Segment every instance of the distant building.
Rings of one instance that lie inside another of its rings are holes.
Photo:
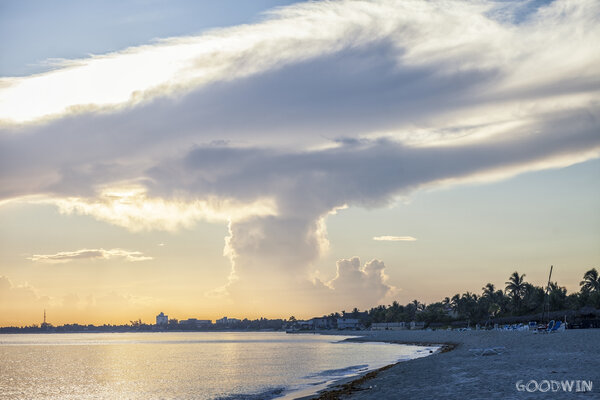
[[[168,323],[168,316],[162,312],[156,316],[156,325],[167,325]]]
[[[183,326],[198,328],[204,328],[208,327],[212,325],[212,321],[210,320],[201,320],[194,318],[188,318],[190,319],[182,320],[178,323]]]
[[[299,320],[294,324],[301,330],[310,330],[314,329],[314,321],[312,320]]]
[[[330,318],[323,317],[319,318],[314,318],[309,321],[312,321],[312,326],[316,329],[330,329],[334,328],[334,319]]]
[[[413,330],[417,330],[424,329],[425,325],[425,322],[419,322],[413,321],[411,322],[410,323],[410,329]]]
[[[240,319],[234,318],[223,317],[223,318],[217,320],[214,322],[218,325],[228,325],[238,323],[242,322],[241,321]]]
[[[310,319],[312,320],[297,320],[292,322],[288,322],[284,327],[286,330],[291,331],[298,331],[313,330],[314,328],[314,319]]]
[[[373,323],[371,326],[371,330],[402,330],[407,329],[407,327],[405,322],[392,322],[388,323]]]
[[[348,329],[359,329],[359,321],[358,319],[348,318],[338,318],[337,321],[337,328],[341,330]]]

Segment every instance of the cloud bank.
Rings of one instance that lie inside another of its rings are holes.
[[[379,241],[416,241],[417,239],[413,237],[409,236],[377,236],[372,238],[374,239],[372,240]]]
[[[10,326],[23,326],[23,320],[35,321],[36,325],[42,322],[43,311],[48,310],[48,322],[56,325],[64,323],[103,323],[107,321],[115,321],[112,323],[125,323],[130,322],[126,315],[140,315],[148,312],[149,307],[156,307],[158,302],[153,298],[134,296],[130,294],[110,291],[94,295],[85,295],[75,293],[80,288],[73,288],[74,291],[59,297],[42,296],[37,289],[28,283],[17,284],[5,276],[0,275],[0,311],[6,324]],[[118,320],[115,320],[115,314],[119,314]]]
[[[86,214],[134,231],[146,229],[178,230],[199,220],[230,221],[225,253],[232,262],[231,277],[221,293],[253,308],[282,295],[306,303],[363,285],[327,284],[311,278],[316,263],[327,248],[325,217],[332,211],[343,206],[379,207],[422,187],[501,179],[526,171],[568,166],[600,155],[600,55],[597,44],[600,33],[600,3],[594,0],[558,1],[539,7],[533,3],[465,1],[380,1],[311,2],[279,9],[259,23],[212,31],[195,37],[177,38],[87,59],[69,61],[55,71],[23,78],[4,78],[0,84],[0,200],[52,201],[64,212]],[[376,263],[360,270],[352,260],[352,275],[380,297],[388,293]],[[127,195],[118,190],[123,186],[138,188]]]
[[[50,263],[65,263],[74,261],[91,260],[98,260],[121,259],[130,262],[135,262],[152,260],[154,258],[142,254],[144,253],[137,251],[132,251],[120,249],[112,249],[108,250],[102,249],[79,249],[81,250],[60,252],[53,254],[40,254],[31,256],[28,259],[35,262]]]

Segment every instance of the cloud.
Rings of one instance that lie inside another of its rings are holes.
[[[409,236],[377,236],[372,238],[374,239],[372,240],[379,241],[416,241],[417,239],[413,237]]]
[[[135,231],[157,229],[175,231],[201,220],[229,222],[225,253],[232,262],[231,279],[225,291],[250,308],[271,301],[279,293],[306,302],[299,289],[327,294],[327,285],[309,281],[327,246],[325,219],[329,212],[343,206],[372,208],[390,204],[397,197],[425,187],[502,179],[526,171],[562,167],[600,156],[600,55],[598,47],[600,4],[595,0],[556,1],[540,7],[517,2],[413,1],[312,1],[280,9],[258,23],[219,30],[67,63],[63,68],[30,77],[3,79],[0,83],[0,108],[4,122],[0,130],[0,201],[15,199],[55,203],[62,212],[84,214]],[[244,303],[250,297],[256,304]]]
[[[9,301],[17,304],[32,301],[36,302],[40,300],[40,297],[35,289],[27,283],[20,285],[15,285],[7,276],[0,276],[0,300],[0,304],[8,304]]]
[[[13,283],[8,277],[0,275],[0,312],[2,325],[22,325],[22,321],[27,320],[42,321],[42,310],[50,304],[50,298],[46,296],[40,296],[35,288],[27,283],[18,285]]]
[[[27,283],[16,284],[7,277],[0,275],[0,326],[21,326],[27,324],[40,324],[43,320],[43,312],[47,309],[48,322],[57,325],[65,323],[78,323],[82,324],[93,323],[125,323],[139,315],[147,315],[148,311],[160,305],[156,298],[139,296],[112,290],[104,291],[100,290],[95,294],[67,293],[58,297],[52,297],[41,294],[41,291]]]
[[[248,76],[293,62],[297,62],[371,40],[368,36],[373,27],[358,23],[362,19],[381,18],[387,7],[357,3],[351,8],[346,9],[343,3],[333,3],[324,7],[307,4],[288,7],[271,13],[272,17],[258,24],[214,30],[200,36],[166,39],[157,44],[130,48],[123,51],[79,60],[63,60],[63,68],[26,78],[5,78],[2,82],[3,89],[0,93],[0,120],[20,123],[65,114],[133,106],[149,98],[185,91],[217,81],[224,81]],[[39,88],[45,89],[32,98],[32,93]],[[26,97],[30,99],[26,108],[23,103]],[[78,81],[77,85],[72,84],[74,79]]]
[[[172,198],[148,197],[146,188],[138,186],[103,188],[95,197],[81,197],[29,199],[30,203],[44,203],[55,204],[63,214],[71,214],[90,215],[96,218],[135,232],[156,229],[170,231],[175,231],[181,228],[188,228],[198,221],[235,221],[242,220],[248,216],[274,215],[277,211],[271,200],[260,198],[248,203],[243,203],[234,199],[220,198],[216,196],[201,200],[191,200]]]
[[[369,308],[387,298],[392,297],[397,293],[397,289],[387,283],[388,278],[385,273],[385,266],[383,262],[379,260],[372,260],[361,267],[359,257],[352,257],[354,258],[338,260],[336,264],[337,268],[336,276],[327,284],[335,291],[335,295],[340,297],[335,301],[340,304],[352,305],[363,308]],[[360,297],[356,295],[360,293]]]
[[[176,38],[156,44],[83,60],[47,74],[59,74],[58,90],[44,89],[39,76],[17,78],[21,83],[7,83],[0,88],[4,109],[17,108],[10,115],[35,109],[30,104],[32,98],[54,107],[64,92],[63,82],[81,82],[80,68],[101,78],[84,80],[100,88],[75,85],[75,91],[91,99],[73,98],[80,110],[90,103],[102,103],[101,90],[125,90],[127,99],[135,92],[148,92],[148,100],[101,112],[79,112],[36,124],[13,124],[0,130],[0,199],[41,193],[65,196],[95,196],[99,186],[143,178],[159,161],[186,153],[191,146],[220,141],[236,147],[256,146],[283,149],[309,149],[384,137],[405,144],[424,146],[442,144],[456,146],[539,132],[538,139],[543,142],[546,121],[554,115],[567,114],[586,119],[596,128],[600,81],[594,67],[600,60],[594,46],[599,29],[594,16],[599,14],[597,1],[557,2],[532,11],[518,24],[489,18],[497,3],[382,1],[377,2],[326,2],[295,5],[273,14],[262,23],[225,29],[187,38]],[[220,71],[253,70],[249,73],[204,74],[204,70],[217,61],[227,64]],[[161,74],[161,63],[179,65],[180,60],[188,73]],[[127,89],[128,83],[144,73],[149,84]],[[22,84],[35,90],[35,96],[24,92],[15,98],[11,92]],[[156,70],[147,67],[147,53],[159,58]],[[504,13],[521,9],[521,5],[501,5]],[[174,76],[186,84],[164,84]],[[245,160],[233,160],[232,169],[242,167]],[[167,85],[166,93],[146,88]],[[562,139],[569,142],[572,129]],[[465,27],[477,27],[477,35]]]
[[[113,249],[109,250],[101,249],[82,249],[74,251],[59,252],[54,254],[34,255],[28,259],[35,262],[50,263],[64,263],[83,260],[98,260],[121,259],[130,262],[135,262],[152,260],[153,258],[148,256],[144,256],[142,252],[136,251],[131,251],[120,249]]]

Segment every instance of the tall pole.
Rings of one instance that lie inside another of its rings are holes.
[[[46,311],[44,308],[44,319],[43,323],[45,326],[46,322]]]
[[[547,322],[549,322],[550,308],[550,304],[549,299],[550,291],[551,277],[553,269],[553,266],[551,265],[548,281],[546,291],[546,295],[547,315]]]

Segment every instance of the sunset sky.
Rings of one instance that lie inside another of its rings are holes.
[[[557,283],[577,292],[584,271],[600,265],[600,8],[598,0],[557,1],[232,1],[115,0],[98,2],[13,0],[0,2],[0,326],[40,323],[46,308],[49,323],[122,323],[140,318],[150,323],[161,310],[173,318],[307,317],[416,299],[429,303],[466,290],[479,294],[487,281],[501,288],[515,269],[536,285],[544,285],[551,263]]]

